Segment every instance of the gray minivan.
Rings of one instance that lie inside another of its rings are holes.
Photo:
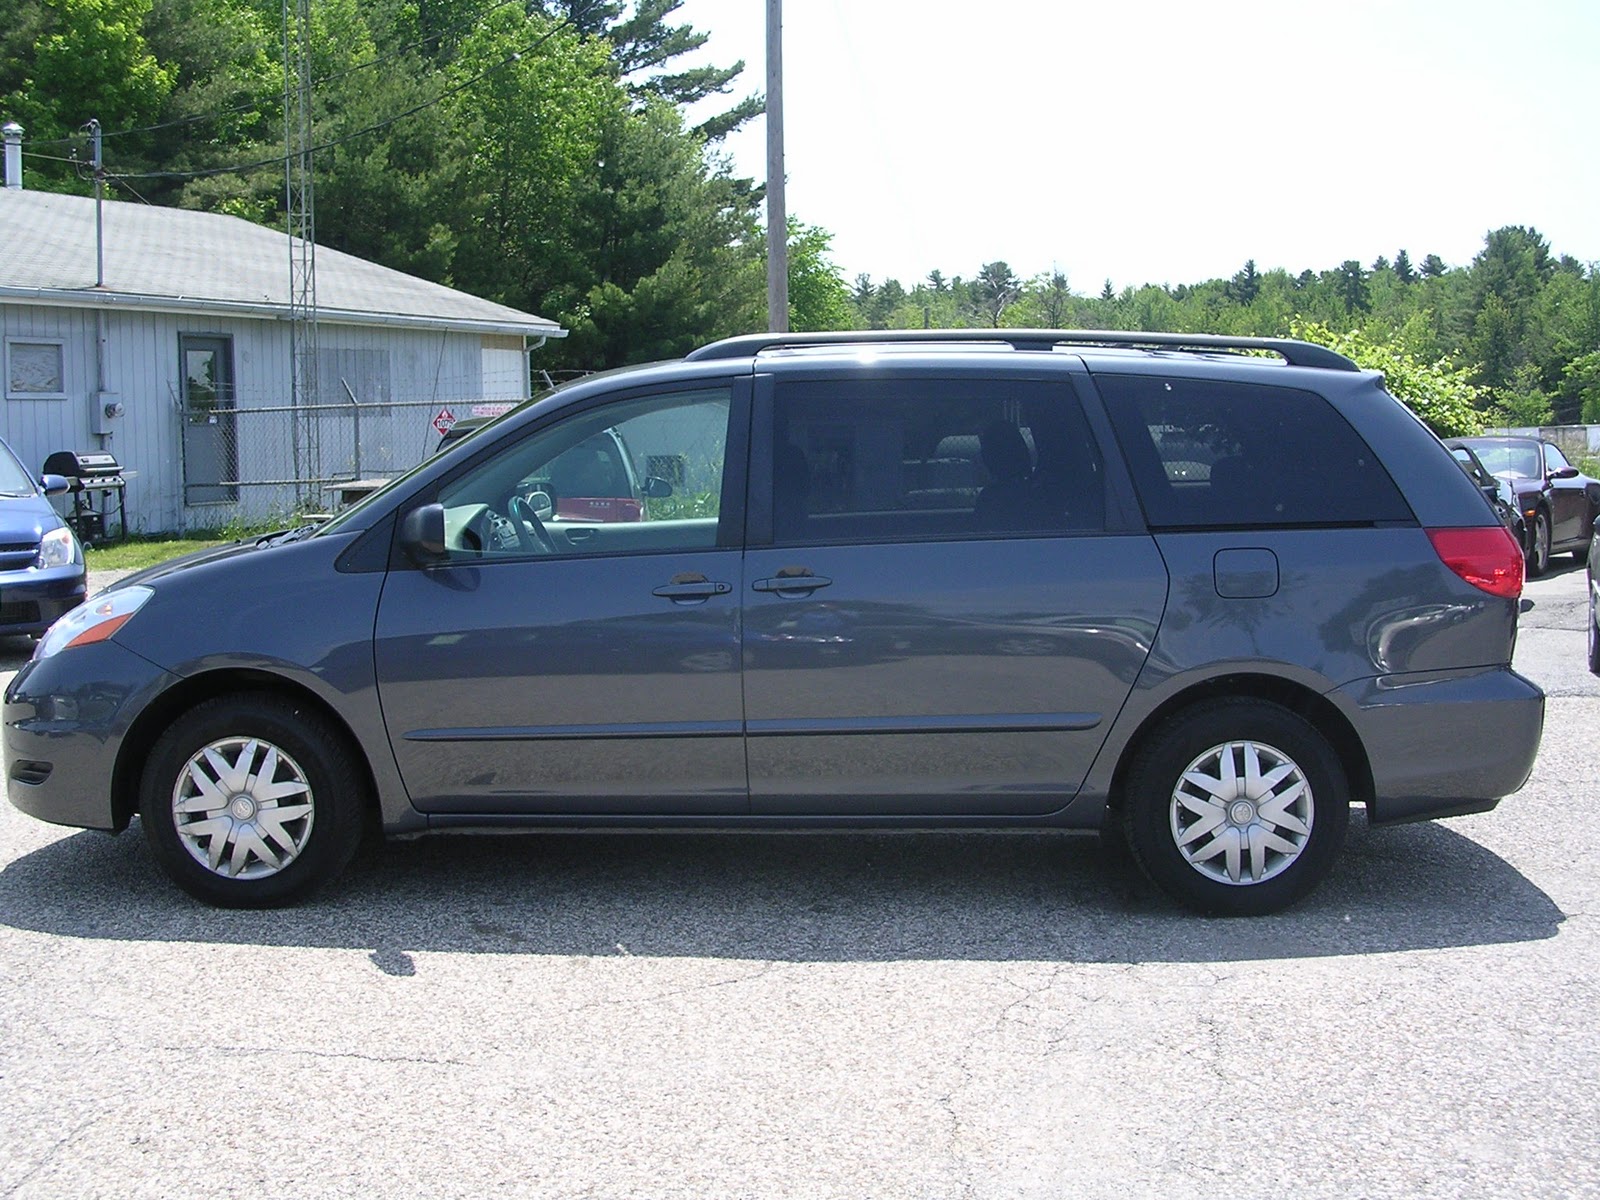
[[[1122,832],[1153,879],[1183,904],[1219,913],[1271,913],[1307,894],[1333,864],[1354,802],[1378,825],[1488,810],[1527,779],[1540,741],[1543,693],[1510,668],[1524,560],[1498,517],[1440,443],[1368,373],[1331,351],[1302,342],[1141,333],[988,330],[755,336],[713,343],[678,361],[589,377],[512,411],[328,523],[154,568],[101,593],[53,627],[5,694],[6,775],[13,804],[49,822],[120,831],[138,814],[155,856],[181,887],[217,905],[265,906],[292,901],[341,872],[372,812],[389,834],[538,827],[993,827]],[[606,431],[641,487],[639,520],[571,520],[546,492],[550,464]]]

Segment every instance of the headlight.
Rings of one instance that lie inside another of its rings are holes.
[[[61,527],[45,533],[41,539],[36,565],[39,569],[66,566],[82,560],[77,540],[68,527]]]
[[[154,594],[151,588],[133,585],[99,596],[77,607],[54,623],[40,641],[34,653],[34,659],[47,658],[67,648],[90,644],[108,639],[130,619]]]

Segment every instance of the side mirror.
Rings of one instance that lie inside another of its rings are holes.
[[[1570,465],[1549,472],[1548,478],[1552,480],[1576,478],[1580,473],[1576,467]]]
[[[642,490],[645,498],[656,499],[663,499],[671,497],[674,493],[673,486],[668,480],[654,476],[648,476],[644,482]]]
[[[48,473],[41,476],[40,481],[41,488],[46,496],[58,495],[70,491],[71,483],[67,477],[52,473]]]
[[[536,516],[541,520],[552,520],[554,515],[554,501],[548,492],[541,490],[536,490],[528,494],[527,501]]]
[[[1500,492],[1497,484],[1490,483],[1481,485],[1480,490],[1491,503],[1497,503],[1500,499]]]
[[[444,508],[441,504],[433,503],[410,511],[402,520],[399,532],[400,545],[405,554],[419,566],[433,565],[444,560],[447,552]]]

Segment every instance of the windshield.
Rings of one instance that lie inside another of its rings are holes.
[[[32,495],[36,490],[34,480],[7,445],[0,441],[0,494],[13,496]]]
[[[1473,447],[1485,467],[1493,474],[1527,478],[1542,477],[1541,458],[1537,444],[1529,443],[1488,443]]]

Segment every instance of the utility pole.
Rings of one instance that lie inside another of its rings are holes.
[[[321,475],[317,443],[317,414],[313,407],[318,399],[317,360],[317,310],[315,268],[314,188],[313,177],[309,0],[282,0],[283,38],[286,230],[288,235],[291,362],[291,396],[294,468],[301,503],[314,506],[319,499],[315,482]]]
[[[93,176],[95,184],[96,216],[96,288],[104,288],[103,217],[103,195],[105,174],[103,167],[102,140],[102,128],[98,119],[91,119],[86,127],[91,136],[93,149]]]
[[[785,332],[789,331],[787,225],[785,194],[782,89],[782,25],[781,0],[767,0],[767,81],[766,104],[767,152],[767,224],[769,332]]]

